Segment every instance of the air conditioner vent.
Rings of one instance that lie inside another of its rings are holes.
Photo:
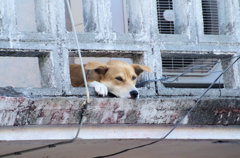
[[[183,76],[204,76],[209,75],[216,65],[218,61],[218,59],[214,58],[210,58],[206,59],[198,58],[178,57],[163,57],[162,60],[163,71],[163,75],[178,75],[183,73],[187,71],[189,71],[190,72]]]
[[[202,8],[203,20],[203,24],[204,34],[209,35],[219,35],[219,29],[218,12],[218,4],[217,6],[218,0],[202,0]]]
[[[157,9],[158,25],[159,33],[162,34],[174,34],[174,16],[173,5],[172,0],[157,0]]]

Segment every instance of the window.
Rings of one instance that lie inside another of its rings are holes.
[[[50,52],[46,51],[32,50],[28,49],[1,49],[0,52],[0,87],[4,87],[8,86],[22,88],[26,87],[39,88],[52,88],[51,81],[54,76],[50,75],[52,74],[54,70],[51,62],[50,61]]]
[[[167,78],[170,77],[168,80],[164,80],[163,83],[166,87],[185,88],[207,88],[217,77],[221,73],[222,69],[220,60],[219,58],[209,57],[202,57],[194,56],[190,57],[185,55],[183,56],[178,55],[174,56],[168,56],[170,55],[166,56],[162,56],[162,72],[163,76]],[[223,88],[223,80],[221,77],[220,80],[212,87],[217,88]]]
[[[157,0],[157,9],[158,25],[159,33],[162,34],[174,34],[174,20],[175,20],[173,8],[173,4],[172,0]]]
[[[0,87],[4,87],[8,86],[15,87],[31,87],[40,88],[41,86],[41,76],[39,66],[39,62],[37,57],[8,57],[4,56],[6,57],[0,57]]]
[[[189,73],[185,74],[188,76],[202,76],[209,75],[216,65],[216,64],[218,61],[218,59],[214,58],[208,58],[208,59],[189,57],[163,57],[162,60],[163,67],[163,71],[164,75],[178,75],[185,72],[189,70]],[[191,68],[195,68],[197,69],[192,69],[191,71]]]
[[[202,8],[203,20],[203,24],[204,34],[207,35],[219,35],[219,24],[218,11],[218,7],[217,0],[202,0]]]
[[[82,0],[70,0],[70,5],[74,21],[76,30],[78,32],[84,32],[84,26],[83,15]],[[65,11],[66,17],[66,25],[67,31],[72,31],[72,26],[68,12],[67,7],[66,5],[65,7],[66,13]]]
[[[20,31],[27,32],[37,32],[36,18],[35,15],[35,5],[33,0],[24,0],[18,1],[20,0],[15,0],[16,18],[17,25],[17,29]],[[12,18],[14,18],[13,16]]]
[[[126,3],[125,5],[125,0],[111,0],[111,5],[112,21],[112,27],[114,32],[121,33],[125,33],[127,32],[126,15],[125,7]]]

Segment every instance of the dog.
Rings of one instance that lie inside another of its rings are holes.
[[[135,99],[139,98],[139,94],[137,89],[135,86],[137,78],[139,77],[141,73],[145,71],[150,72],[151,72],[151,69],[147,66],[136,64],[129,64],[125,62],[117,60],[113,60],[106,63],[94,62],[89,62],[86,64],[84,64],[85,73],[86,73],[87,82],[89,87],[94,87],[97,94],[104,97],[108,95],[108,93],[112,94],[117,97],[122,98],[128,98]],[[80,64],[70,64],[70,73],[71,83],[73,87],[79,87],[84,86],[84,82],[82,73],[81,66]]]

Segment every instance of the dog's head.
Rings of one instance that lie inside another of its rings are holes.
[[[135,86],[137,78],[138,78],[141,73],[145,71],[150,72],[151,72],[150,68],[147,66],[136,64],[129,64],[125,62],[121,61],[114,60],[105,64],[103,63],[94,62],[90,62],[84,66],[88,70],[94,70],[94,73],[97,74],[100,82],[107,86],[109,92],[120,98],[138,98],[139,95],[137,90]]]

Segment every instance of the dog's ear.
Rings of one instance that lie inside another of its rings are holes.
[[[89,70],[93,70],[98,74],[105,74],[108,70],[108,69],[107,65],[99,62],[89,62],[83,66],[86,68],[84,69]]]
[[[151,71],[150,67],[142,65],[136,64],[132,64],[133,69],[134,67],[135,72],[138,76],[143,72],[145,71],[150,72],[151,72]]]

